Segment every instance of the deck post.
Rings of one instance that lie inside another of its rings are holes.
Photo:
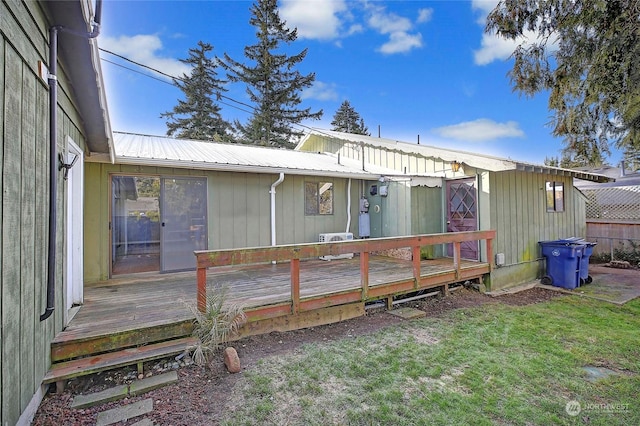
[[[418,245],[412,247],[412,252],[413,274],[415,281],[413,288],[418,289],[420,285],[421,269],[421,263],[420,265],[421,257],[421,247]]]
[[[461,243],[459,242],[454,242],[453,245],[453,257],[455,272],[456,279],[460,278],[461,268]]]
[[[360,254],[360,271],[362,291],[362,300],[365,301],[368,299],[369,271],[369,251],[361,251]]]
[[[487,257],[486,261],[489,265],[489,269],[490,271],[494,268],[492,267],[493,263],[493,250],[492,245],[493,239],[487,239],[485,240],[486,248],[486,253]]]
[[[300,259],[291,259],[290,266],[291,293],[292,305],[292,314],[296,314],[299,313],[300,305]]]
[[[197,268],[197,309],[201,312],[206,312],[206,304],[207,304],[206,300],[207,296],[206,291],[207,293],[206,284],[206,268]]]

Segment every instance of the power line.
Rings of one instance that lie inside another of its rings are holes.
[[[173,76],[150,66],[137,62],[126,57],[103,48],[99,48],[100,51],[110,54],[123,60],[169,78],[173,81],[168,83],[167,81],[157,77],[109,60],[102,57],[100,59],[106,62],[122,68],[139,74],[161,82],[172,86],[179,87],[176,83],[176,81],[186,82],[185,78]],[[257,111],[257,108],[244,102],[234,99],[219,92],[214,93],[218,99],[225,99],[240,105],[250,108],[252,111],[248,111],[235,105],[224,102],[218,100],[219,103],[249,114]],[[322,131],[300,123],[290,123],[294,126],[297,126],[303,129],[312,130],[320,133],[324,133]]]
[[[170,83],[153,76],[113,62],[102,58],[101,59],[105,61],[140,74],[163,82],[171,85],[176,86],[175,81],[185,82],[187,80],[182,77],[176,77],[152,67],[132,60],[126,57],[100,47],[99,50],[117,57],[123,60],[172,79],[175,83]],[[225,99],[252,109],[254,113],[257,109],[251,105],[234,99],[216,91],[216,97]],[[244,112],[249,112],[247,111],[228,104],[225,105],[236,108]]]

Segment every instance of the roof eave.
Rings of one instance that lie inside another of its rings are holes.
[[[247,165],[200,162],[193,161],[189,162],[181,160],[152,159],[146,158],[116,156],[115,161],[117,164],[138,165],[152,166],[174,168],[184,168],[207,171],[223,171],[245,173],[275,174],[284,173],[290,175],[299,175],[329,177],[360,179],[369,180],[376,179],[382,175],[368,172],[344,171],[332,171],[305,169],[293,169],[281,167],[255,166]]]
[[[89,156],[95,153],[99,154],[108,153],[113,162],[115,156],[113,145],[113,140],[100,61],[97,39],[89,39],[61,31],[59,35],[59,58],[72,90],[75,104],[82,117],[84,133],[86,137]],[[50,14],[53,25],[60,25],[67,29],[79,32],[89,32],[88,26],[93,13],[89,0],[77,1],[50,1],[44,2]]]

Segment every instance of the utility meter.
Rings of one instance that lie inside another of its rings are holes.
[[[369,208],[369,202],[366,198],[362,198],[361,200],[360,198],[360,212],[364,213],[368,212]]]

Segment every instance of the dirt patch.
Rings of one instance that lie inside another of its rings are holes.
[[[218,424],[232,396],[231,391],[243,374],[228,374],[221,360],[210,368],[190,365],[177,369],[179,379],[177,383],[140,396],[85,409],[76,410],[69,408],[74,395],[96,392],[118,384],[130,382],[137,376],[135,367],[110,371],[69,381],[66,390],[60,394],[51,393],[45,396],[32,425],[95,425],[98,412],[152,397],[155,409],[147,416],[156,425],[177,425]],[[334,324],[284,333],[273,333],[243,339],[233,344],[241,360],[243,370],[254,368],[258,361],[270,357],[293,353],[306,343],[331,341],[370,333],[404,321],[381,310],[369,310],[366,316]],[[410,302],[406,305],[425,310],[427,317],[441,316],[452,310],[494,303],[503,303],[511,305],[524,305],[546,301],[556,297],[562,297],[561,293],[535,287],[518,293],[492,297],[462,287],[445,298],[436,297]],[[145,371],[157,371],[163,368],[172,368],[179,365],[172,359],[145,364]],[[137,418],[116,425],[130,425],[141,419]]]

